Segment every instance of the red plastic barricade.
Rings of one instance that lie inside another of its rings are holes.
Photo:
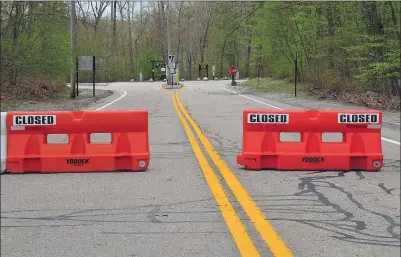
[[[243,115],[243,153],[237,156],[237,163],[244,166],[248,169],[255,170],[265,169],[288,170],[359,170],[376,171],[380,170],[383,164],[383,158],[381,140],[382,113],[378,111],[352,111],[344,110],[340,111],[294,110],[244,110]],[[280,138],[281,132],[300,133],[300,141],[283,142]],[[326,136],[330,138],[326,133],[342,133],[342,140],[334,142],[323,141],[321,137]]]
[[[43,112],[9,112],[7,116],[7,125],[8,139],[6,167],[10,173],[17,173],[40,172],[44,173],[67,172],[94,172],[127,170],[138,171],[147,169],[150,157],[148,138],[148,111],[105,111]],[[55,134],[68,136],[64,142],[49,143],[48,137]],[[109,133],[111,140],[99,142],[92,140],[99,133]]]

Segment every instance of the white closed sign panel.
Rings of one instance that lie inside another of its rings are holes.
[[[27,126],[46,125],[56,125],[56,115],[14,115],[13,118],[13,125],[16,126]]]

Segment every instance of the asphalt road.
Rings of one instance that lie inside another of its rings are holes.
[[[103,87],[118,92],[90,109],[113,110],[147,109],[149,113],[149,129],[151,161],[148,171],[139,173],[126,172],[110,173],[1,175],[1,256],[192,256],[242,256],[256,256],[252,250],[262,256],[400,256],[400,163],[399,126],[388,126],[382,130],[385,165],[381,172],[318,172],[246,171],[236,163],[236,155],[241,152],[242,128],[242,110],[249,108],[273,108],[269,104],[280,108],[303,109],[287,103],[247,94],[240,88],[230,87],[226,81],[190,82],[176,94],[179,98],[171,96],[178,90],[161,89],[160,83],[113,83]],[[181,102],[206,137],[201,139],[190,125],[185,125],[185,113],[180,106]],[[202,146],[209,140],[215,150]]]

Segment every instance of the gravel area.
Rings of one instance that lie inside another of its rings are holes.
[[[56,98],[49,101],[33,101],[19,102],[12,106],[2,106],[1,110],[2,112],[15,111],[50,111],[48,110],[57,111],[63,111],[84,110],[100,101],[105,98],[113,95],[113,91],[107,90],[96,90],[95,94],[95,98],[92,97],[92,89],[79,89],[79,94],[76,99],[66,98]]]

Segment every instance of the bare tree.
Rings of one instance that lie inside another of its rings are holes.
[[[128,6],[127,7],[128,29],[129,31],[128,30],[129,41],[128,39],[129,57],[130,68],[129,70],[134,73],[134,62],[133,49],[132,30],[131,20],[131,16],[135,11],[135,2],[132,2],[132,11],[130,2],[127,2]]]
[[[203,8],[201,8],[201,24],[204,29],[203,28],[203,32],[201,28],[200,39],[199,37],[200,55],[200,62],[203,64],[205,57],[205,52],[206,48],[208,45],[208,34],[209,36],[211,26],[213,21],[216,4],[217,3],[211,2],[203,2],[205,3],[201,3]]]
[[[182,37],[181,32],[182,34],[182,23],[181,25],[182,16],[183,2],[179,2],[178,9],[178,25],[177,42],[177,57],[181,62],[182,58],[180,56],[180,49]]]
[[[107,7],[109,6],[110,2],[102,1],[99,2],[95,1],[95,5],[92,0],[90,3],[90,4],[94,18],[95,18],[94,26],[94,30],[95,36],[96,36],[99,24],[102,16]]]
[[[112,4],[112,52],[114,55],[115,57],[117,54],[117,46],[116,23],[116,15],[117,5],[117,1],[113,1]]]

